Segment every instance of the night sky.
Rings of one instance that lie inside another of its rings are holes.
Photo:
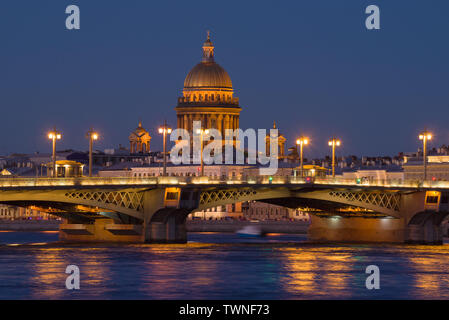
[[[274,119],[287,140],[287,146],[293,145],[296,137],[302,133],[312,139],[306,153],[318,157],[329,154],[327,139],[333,135],[342,139],[339,155],[394,155],[401,151],[415,151],[419,146],[418,133],[426,127],[436,135],[430,146],[449,144],[449,0],[418,1],[392,0],[226,1],[165,1],[123,0],[119,1],[3,0],[0,4],[0,92],[1,122],[0,156],[15,152],[51,152],[51,145],[45,134],[54,126],[63,132],[63,138],[57,148],[87,150],[88,142],[84,134],[92,126],[103,136],[96,146],[100,150],[128,144],[129,133],[137,126],[139,118],[152,136],[152,150],[160,149],[162,139],[156,129],[166,118],[172,126],[176,125],[175,105],[182,89],[184,79],[191,68],[201,60],[201,47],[209,28],[215,47],[215,59],[229,73],[242,108],[240,122],[241,128],[271,128]],[[365,8],[371,4],[379,5],[381,12],[381,30],[369,31],[365,28]],[[65,29],[65,7],[71,4],[79,5],[81,12],[81,29],[73,31]]]

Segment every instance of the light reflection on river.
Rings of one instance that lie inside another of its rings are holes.
[[[449,299],[449,245],[438,246],[319,244],[305,243],[305,236],[283,235],[273,235],[262,239],[252,240],[244,239],[232,234],[189,234],[189,243],[184,245],[154,245],[150,244],[118,245],[95,244],[88,247],[82,245],[57,243],[57,232],[0,232],[0,299],[255,299]],[[70,291],[65,288],[65,268],[72,263],[80,267],[81,274],[81,289]],[[381,273],[381,290],[367,290],[365,286],[365,267],[371,264],[379,266]]]

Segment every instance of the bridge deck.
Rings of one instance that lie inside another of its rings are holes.
[[[23,178],[19,177],[7,178],[0,178],[0,190],[29,189],[88,189],[101,187],[116,188],[135,188],[178,187],[199,185],[203,188],[212,187],[260,187],[270,185],[274,186],[303,187],[307,186],[317,188],[343,188],[378,189],[390,189],[406,191],[421,190],[449,190],[449,181],[437,181],[377,180],[369,182],[359,183],[352,179],[331,178],[315,179],[311,181],[299,177],[289,176],[275,176],[273,177],[263,176],[236,178],[236,177],[226,179],[207,177],[179,177],[175,176],[165,177],[159,177],[115,177],[49,178]]]

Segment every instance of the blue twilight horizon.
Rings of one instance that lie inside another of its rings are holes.
[[[306,151],[308,156],[319,157],[329,154],[327,140],[334,135],[342,139],[339,155],[394,155],[401,151],[415,151],[420,145],[417,134],[426,128],[435,134],[430,147],[449,143],[449,129],[446,118],[449,105],[449,44],[447,40],[449,3],[443,0],[427,1],[330,1],[229,1],[225,2],[197,1],[85,1],[19,0],[0,3],[0,35],[3,43],[0,52],[0,101],[3,122],[0,128],[0,155],[16,152],[51,152],[46,133],[55,126],[64,134],[57,148],[87,150],[88,143],[85,134],[92,126],[102,135],[95,148],[100,149],[128,145],[128,135],[137,126],[139,119],[152,136],[152,150],[160,150],[162,144],[157,129],[166,119],[172,126],[176,125],[175,106],[186,75],[193,66],[201,60],[201,46],[209,29],[216,48],[216,61],[228,71],[242,108],[240,123],[241,128],[271,128],[274,120],[283,135],[288,139],[286,147],[292,146],[299,135],[308,135],[311,141]],[[65,7],[71,4],[79,5],[81,12],[81,29],[68,31],[65,27]],[[379,5],[381,13],[381,29],[368,31],[365,27],[365,8],[371,4]]]

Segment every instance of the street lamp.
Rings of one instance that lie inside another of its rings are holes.
[[[209,134],[209,130],[207,129],[197,129],[197,134],[200,134],[200,146],[201,154],[200,152],[201,164],[201,176],[204,176],[204,171],[203,154],[203,138],[204,134]]]
[[[52,139],[52,156],[53,170],[52,175],[55,179],[56,175],[56,140],[60,140],[62,138],[62,134],[59,132],[54,128],[53,130],[48,133],[48,137],[51,141]]]
[[[89,140],[89,177],[92,177],[93,155],[93,141],[98,139],[99,137],[98,133],[97,133],[91,128],[87,133],[86,135]]]
[[[427,141],[432,139],[432,134],[426,130],[419,135],[419,139],[423,141],[423,166],[424,176],[423,180],[425,181],[426,180],[427,172]]]
[[[167,132],[169,135],[172,131],[172,129],[167,127],[167,124],[165,120],[163,126],[159,128],[159,133],[163,135],[163,176],[166,176],[166,136]]]
[[[308,138],[306,137],[301,136],[301,137],[297,139],[296,144],[300,146],[300,169],[301,177],[303,177],[303,146],[308,144]]]
[[[329,139],[328,145],[332,147],[332,177],[335,178],[335,149],[336,147],[341,145],[341,141],[333,137],[330,141]]]

